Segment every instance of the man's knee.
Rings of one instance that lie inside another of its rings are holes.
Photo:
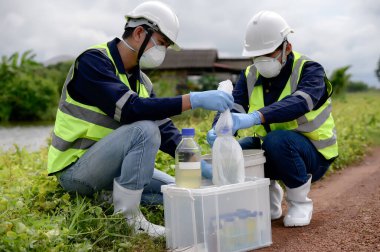
[[[161,140],[160,131],[158,126],[152,121],[139,121],[137,124],[139,128],[144,136],[145,137],[154,143],[159,144],[160,144]]]
[[[268,133],[265,137],[263,143],[263,149],[267,152],[269,152],[274,149],[274,150],[278,150],[280,148],[284,146],[284,144],[287,144],[289,139],[289,131],[283,130],[278,130]]]
[[[130,131],[131,127],[132,128],[131,132],[128,133],[133,134],[136,136],[134,137],[136,137],[152,146],[160,146],[161,142],[161,137],[159,128],[153,121],[149,121],[145,120],[143,121],[139,121],[129,125],[121,126],[124,127],[128,127]]]

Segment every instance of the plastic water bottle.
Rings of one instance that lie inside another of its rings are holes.
[[[199,188],[201,185],[201,150],[199,146],[194,139],[195,132],[194,128],[183,128],[182,131],[182,139],[176,149],[175,154],[176,169],[175,176],[177,186],[187,188]]]

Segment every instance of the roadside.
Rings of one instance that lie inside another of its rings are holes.
[[[353,165],[331,175],[313,184],[309,197],[313,200],[314,206],[313,217],[310,226],[295,228],[285,228],[283,225],[283,218],[272,222],[272,235],[273,245],[258,251],[380,251],[380,147],[374,147],[360,164]],[[283,200],[283,202],[283,209],[287,206]]]

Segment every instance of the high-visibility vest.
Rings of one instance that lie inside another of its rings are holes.
[[[332,86],[326,76],[325,81],[329,97],[323,105],[316,110],[311,110],[313,107],[313,103],[309,95],[296,89],[299,81],[304,63],[311,60],[306,57],[294,51],[294,60],[292,68],[292,72],[278,100],[278,101],[289,95],[300,95],[307,101],[310,111],[304,115],[292,121],[279,123],[271,123],[269,126],[272,131],[279,130],[294,130],[306,136],[320,153],[328,160],[338,156],[338,147],[335,126],[331,111],[332,111],[331,100],[330,96],[332,93]],[[249,101],[249,113],[264,107],[264,94],[262,85],[255,85],[259,75],[258,71],[254,65],[251,65],[246,68],[245,72]],[[255,134],[262,139],[267,133],[263,125],[257,125],[253,127]]]
[[[131,95],[134,93],[129,84],[127,76],[119,72],[108,48],[107,43],[103,43],[89,48],[85,51],[94,49],[98,50],[108,57],[112,62],[115,68],[116,76],[130,89],[117,102],[115,112],[113,118],[105,114],[102,110],[95,106],[87,105],[77,101],[70,96],[67,90],[67,86],[74,77],[77,60],[71,67],[63,87],[62,93],[58,109],[53,133],[52,134],[52,141],[48,155],[48,173],[51,174],[59,171],[76,161],[95,143],[109,134],[114,130],[121,126],[120,121],[123,106]],[[139,90],[139,97],[145,98],[150,97],[153,87],[149,78],[141,71],[142,84],[138,80]],[[165,119],[160,121],[156,121],[157,126],[164,123],[170,119]]]

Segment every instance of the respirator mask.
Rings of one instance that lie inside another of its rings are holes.
[[[268,78],[272,78],[278,76],[283,66],[285,65],[286,61],[286,49],[287,41],[284,41],[283,46],[282,52],[281,52],[274,58],[266,56],[262,56],[256,57],[254,58],[253,62],[257,70],[263,77]],[[277,60],[282,56],[281,60],[282,64]]]

